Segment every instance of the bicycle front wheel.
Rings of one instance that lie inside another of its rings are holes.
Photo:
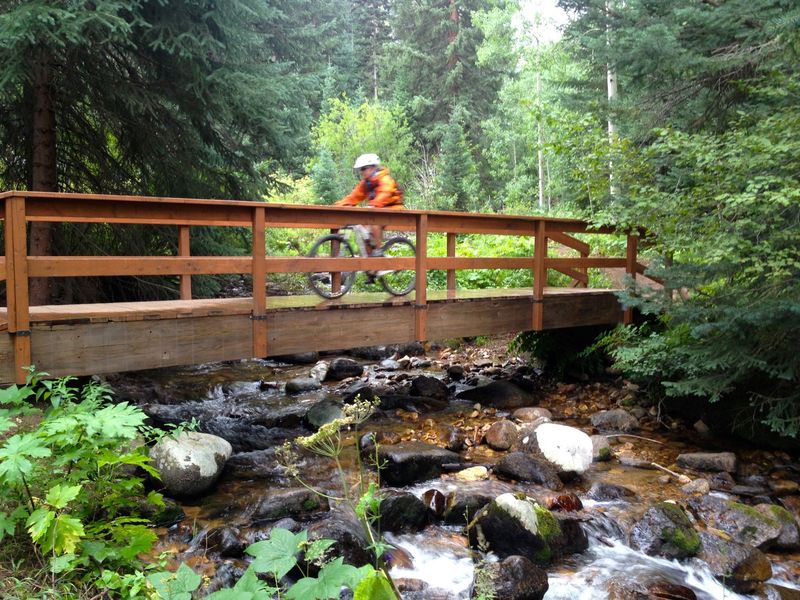
[[[330,299],[341,297],[349,291],[353,284],[355,276],[355,271],[335,272],[311,272],[306,275],[310,286],[313,291],[324,298]],[[308,254],[309,258],[320,257],[352,258],[356,255],[350,243],[343,236],[335,234],[329,234],[318,239],[314,244]]]
[[[389,293],[396,296],[404,296],[411,292],[415,287],[416,274],[414,270],[393,270],[391,271],[378,271],[378,278],[383,288]],[[411,257],[415,256],[415,248],[412,242],[408,239],[402,236],[398,236],[389,239],[382,247],[383,256],[388,258]]]

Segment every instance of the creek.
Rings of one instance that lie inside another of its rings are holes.
[[[581,524],[589,539],[588,550],[555,561],[546,568],[549,588],[545,600],[618,600],[631,598],[774,599],[800,598],[800,553],[768,553],[773,578],[749,594],[738,594],[725,587],[704,562],[694,558],[679,560],[647,555],[630,547],[629,530],[653,502],[687,500],[681,482],[657,468],[642,468],[654,463],[673,468],[679,453],[733,449],[751,477],[757,472],[765,486],[775,479],[773,500],[789,507],[800,507],[800,466],[788,455],[732,445],[729,440],[716,439],[657,414],[654,409],[639,409],[641,428],[635,435],[610,435],[614,459],[596,463],[558,493],[537,484],[498,479],[490,469],[507,453],[489,448],[482,438],[490,424],[511,416],[513,411],[456,399],[453,394],[521,369],[534,381],[538,375],[519,358],[509,358],[502,343],[485,348],[433,349],[420,358],[392,360],[358,358],[364,374],[341,381],[325,381],[321,388],[287,395],[284,384],[307,376],[314,365],[252,360],[124,374],[109,378],[120,399],[140,403],[157,424],[197,418],[201,430],[229,438],[235,450],[216,486],[201,498],[178,500],[185,517],[158,530],[160,542],[155,554],[167,551],[172,567],[183,561],[209,578],[213,590],[233,583],[247,563],[240,550],[250,543],[266,538],[276,519],[263,517],[263,503],[285,488],[297,487],[278,464],[274,451],[285,442],[310,433],[307,412],[325,402],[338,401],[358,383],[385,390],[406,385],[419,375],[433,376],[449,384],[451,393],[446,403],[431,405],[398,402],[394,408],[380,410],[360,427],[391,443],[418,440],[444,447],[455,430],[466,440],[458,454],[465,465],[489,466],[488,478],[464,482],[448,469],[440,476],[401,487],[419,497],[433,489],[446,494],[460,489],[493,497],[506,492],[522,492],[543,503],[557,494],[574,493],[582,501]],[[497,558],[471,550],[462,526],[433,521],[419,531],[386,534],[386,539],[408,558],[391,567],[392,578],[404,583],[404,599],[458,600],[471,598],[476,571]],[[589,419],[596,411],[629,404],[636,395],[636,388],[618,379],[601,382],[561,383],[537,381],[536,404],[551,411],[553,421],[597,434]],[[299,465],[304,480],[318,489],[334,490],[340,482],[328,459],[305,456]],[[598,482],[624,487],[633,492],[631,500],[591,500],[589,490]],[[352,481],[355,476],[355,440],[352,433],[346,437],[350,447],[342,462]],[[236,538],[233,548],[215,543],[221,531]],[[455,364],[464,369],[466,378],[450,378],[447,369]],[[316,516],[297,517],[296,527],[305,527]]]

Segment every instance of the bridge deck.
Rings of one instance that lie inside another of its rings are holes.
[[[50,375],[101,373],[252,357],[252,298],[231,298],[97,304],[30,306],[33,364],[46,365]],[[415,340],[415,308],[413,295],[397,299],[382,293],[353,293],[336,300],[323,300],[315,296],[267,296],[266,324],[268,356],[311,350],[331,350],[370,345],[409,342]],[[428,291],[427,305],[428,340],[532,330],[533,297],[532,288],[513,289]],[[620,321],[623,313],[613,290],[578,288],[545,288],[544,329],[578,325],[612,324]],[[13,349],[8,336],[0,336],[0,382],[13,381]],[[7,329],[6,308],[0,308],[0,331]]]

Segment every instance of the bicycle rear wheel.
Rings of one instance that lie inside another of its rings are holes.
[[[415,287],[416,274],[414,270],[406,270],[378,271],[378,278],[383,288],[389,293],[396,296],[403,296],[411,292]],[[396,236],[388,240],[381,248],[383,256],[388,258],[409,257],[414,257],[416,252],[414,245],[410,240],[402,236]]]
[[[328,299],[341,297],[349,291],[353,284],[355,276],[355,271],[347,271],[343,272],[311,272],[307,274],[307,279],[312,290],[319,295]],[[327,257],[350,258],[354,257],[355,253],[350,243],[343,236],[336,234],[330,234],[321,237],[315,242],[307,256],[312,257]]]

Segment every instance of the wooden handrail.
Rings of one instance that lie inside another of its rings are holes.
[[[266,309],[266,278],[269,273],[333,272],[374,269],[414,269],[417,274],[417,287],[414,298],[414,329],[417,339],[425,339],[427,324],[427,273],[432,270],[446,270],[448,289],[455,289],[457,269],[530,269],[533,277],[531,328],[542,329],[542,303],[548,270],[560,271],[574,280],[574,285],[587,286],[589,268],[623,268],[632,276],[642,272],[643,266],[636,262],[636,236],[629,236],[624,258],[590,256],[590,244],[572,236],[576,233],[613,233],[609,228],[595,228],[577,219],[411,210],[394,211],[330,206],[307,206],[244,201],[35,192],[1,192],[0,197],[0,217],[5,227],[5,257],[0,256],[0,281],[6,281],[8,333],[14,336],[15,360],[20,374],[30,361],[28,279],[32,277],[123,276],[167,275],[180,277],[180,299],[190,300],[192,275],[247,274],[253,277],[254,296],[252,303],[254,357],[267,355]],[[36,221],[165,225],[178,227],[178,254],[174,256],[27,256],[26,225]],[[353,222],[416,234],[417,254],[415,258],[357,258],[267,256],[265,229],[274,228],[309,228],[334,230]],[[192,256],[191,251],[191,230],[192,226],[249,228],[253,232],[250,256]],[[510,257],[469,257],[456,255],[457,234],[514,235],[534,238],[534,255]],[[446,256],[428,256],[427,243],[429,233],[446,233]],[[578,252],[580,257],[548,256],[548,240]]]

